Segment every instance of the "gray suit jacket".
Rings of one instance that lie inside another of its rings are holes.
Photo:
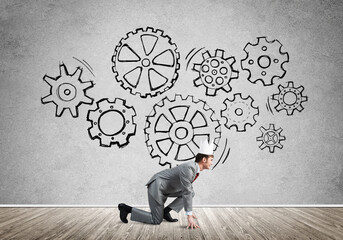
[[[185,211],[192,211],[192,199],[195,194],[193,190],[192,183],[196,175],[197,171],[199,167],[197,163],[193,161],[187,162],[172,168],[166,169],[157,173],[148,181],[147,185],[149,189],[149,194],[158,202],[163,205],[168,197],[178,197],[182,196],[183,200],[184,206]]]

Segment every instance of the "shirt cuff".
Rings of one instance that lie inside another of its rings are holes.
[[[192,215],[192,211],[186,211],[186,215],[189,216],[187,215]]]

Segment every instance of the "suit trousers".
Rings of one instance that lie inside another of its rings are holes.
[[[180,192],[173,194],[169,194],[163,200],[163,204],[159,203],[152,195],[150,192],[152,188],[158,188],[159,186],[159,182],[160,181],[156,180],[150,184],[148,188],[148,199],[149,205],[151,212],[148,212],[140,209],[134,208],[132,208],[131,219],[132,221],[136,221],[149,224],[153,224],[157,225],[161,223],[163,221],[164,213],[164,204],[167,199],[167,197],[176,197],[176,199],[167,206],[176,212],[180,212],[184,205],[181,192]]]

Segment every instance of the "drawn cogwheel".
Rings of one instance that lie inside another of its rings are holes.
[[[256,138],[257,141],[262,141],[262,144],[258,147],[262,150],[267,147],[269,148],[269,152],[272,153],[274,152],[275,147],[282,149],[283,147],[280,142],[285,140],[286,139],[285,136],[281,136],[281,132],[284,130],[281,128],[280,128],[276,130],[274,124],[269,124],[269,129],[265,129],[262,125],[260,128],[260,132],[261,130],[262,134],[261,136]]]
[[[129,144],[129,138],[136,134],[136,125],[134,121],[134,118],[136,115],[135,109],[131,106],[127,106],[125,100],[117,98],[112,102],[107,99],[102,99],[97,102],[97,109],[88,111],[87,120],[91,122],[92,126],[88,130],[89,135],[93,141],[96,138],[100,140],[100,146],[107,147],[111,147],[111,145],[116,144],[120,147],[123,147]]]
[[[162,30],[147,27],[146,30],[138,29],[134,32],[129,32],[125,38],[122,38],[118,45],[116,46],[114,54],[112,58],[113,65],[112,69],[116,76],[116,80],[121,83],[121,86],[125,89],[129,89],[132,95],[138,94],[143,98],[155,96],[164,92],[171,88],[179,76],[177,72],[180,67],[178,61],[180,57],[175,44],[171,42],[171,38],[165,34]]]
[[[301,95],[304,89],[303,85],[297,88],[294,87],[294,83],[292,82],[288,82],[288,84],[285,88],[281,85],[278,86],[279,92],[278,94],[274,94],[272,95],[272,99],[278,101],[278,105],[275,108],[278,112],[282,110],[286,110],[287,111],[287,115],[293,115],[294,111],[297,110],[300,112],[304,109],[302,105],[302,103],[307,101],[309,97]]]
[[[55,117],[61,117],[65,109],[69,109],[70,113],[74,118],[78,117],[78,107],[83,103],[92,105],[93,99],[86,95],[86,90],[94,86],[91,81],[86,82],[82,82],[81,78],[82,72],[82,68],[78,67],[74,73],[70,75],[68,72],[67,67],[63,64],[59,65],[60,75],[55,78],[45,75],[43,79],[46,83],[50,85],[50,94],[40,99],[43,104],[53,102],[56,106],[56,110]]]
[[[281,50],[282,44],[277,40],[269,41],[264,37],[257,37],[258,40],[256,44],[249,43],[243,48],[246,53],[246,58],[241,61],[241,65],[243,70],[249,71],[249,75],[248,80],[253,83],[256,83],[259,79],[263,84],[265,86],[272,85],[275,78],[283,78],[286,72],[283,66],[286,62],[289,62],[289,56],[287,52],[282,52]]]
[[[214,142],[214,151],[217,147],[221,136],[220,123],[214,116],[214,112],[203,100],[194,101],[192,96],[183,99],[181,95],[176,95],[174,99],[170,100],[166,97],[156,104],[147,118],[146,125],[144,130],[146,138],[146,142],[150,155],[154,158],[159,158],[159,164],[163,166],[167,164],[171,167],[181,163],[180,162],[193,159],[197,153],[201,142],[205,139]]]
[[[226,92],[230,92],[231,88],[229,84],[232,79],[238,79],[238,71],[233,69],[233,65],[236,61],[234,57],[230,57],[226,58],[224,56],[224,50],[218,48],[215,52],[214,56],[209,55],[211,54],[207,51],[202,54],[203,60],[202,64],[195,63],[193,66],[193,70],[199,72],[199,77],[193,81],[196,87],[203,85],[206,87],[206,95],[211,96],[215,96],[217,91],[222,88]]]
[[[227,106],[221,111],[221,117],[225,118],[226,120],[225,126],[229,129],[235,125],[237,131],[241,132],[246,130],[246,126],[248,125],[252,126],[256,123],[255,116],[258,116],[259,112],[259,108],[252,105],[254,101],[250,95],[246,98],[242,98],[242,95],[239,93],[234,94],[233,100],[226,99],[223,103]]]

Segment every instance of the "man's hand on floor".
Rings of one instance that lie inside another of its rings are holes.
[[[189,228],[193,229],[200,228],[199,225],[197,225],[194,219],[198,219],[193,215],[189,215],[187,216],[188,224],[187,229]]]

